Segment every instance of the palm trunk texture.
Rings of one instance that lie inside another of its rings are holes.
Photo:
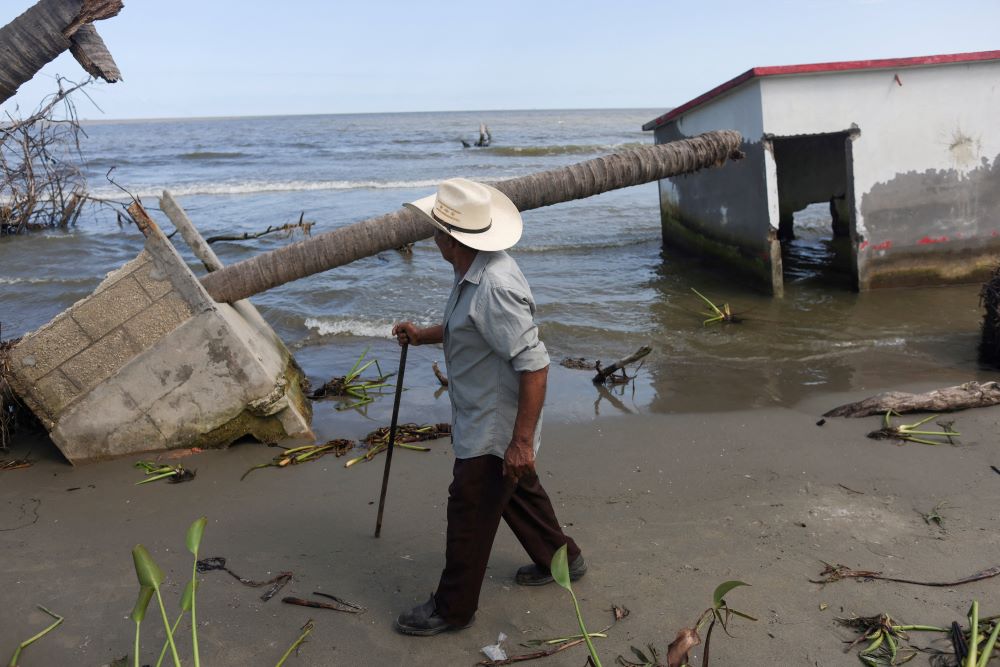
[[[705,133],[692,138],[663,144],[632,148],[566,167],[497,182],[492,184],[510,197],[520,211],[588,197],[615,189],[641,184],[724,164],[727,159],[740,157],[741,136],[737,131],[725,130]],[[234,302],[289,282],[432,236],[433,228],[410,210],[402,208],[395,212],[361,221],[225,267],[202,278],[202,282],[209,294],[218,302]]]
[[[19,86],[31,79],[43,66],[71,47],[75,56],[90,73],[110,81],[119,79],[117,68],[92,26],[83,31],[78,41],[74,38],[80,30],[94,21],[109,18],[118,14],[123,6],[122,0],[41,0],[0,30],[0,104],[15,94]]]

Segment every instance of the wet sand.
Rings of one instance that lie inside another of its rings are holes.
[[[1000,564],[997,503],[1000,498],[998,432],[1000,408],[969,410],[951,416],[962,435],[959,446],[897,445],[865,438],[880,419],[832,419],[817,427],[821,412],[882,390],[926,390],[945,385],[914,384],[808,397],[799,405],[717,413],[549,418],[538,467],[559,515],[585,552],[591,571],[574,587],[591,630],[609,623],[611,604],[623,604],[633,612],[596,645],[604,664],[648,642],[664,650],[680,627],[690,624],[710,603],[714,586],[732,578],[753,584],[728,594],[732,607],[760,618],[756,623],[735,620],[732,639],[716,632],[712,642],[712,665],[857,665],[843,650],[849,635],[835,624],[834,617],[886,613],[910,623],[946,624],[963,617],[972,598],[981,601],[984,615],[997,613],[999,578],[952,588],[930,588],[878,581],[813,584],[825,561],[921,580],[952,580]],[[199,472],[190,484],[133,486],[141,476],[128,459],[72,469],[47,445],[35,441],[32,469],[0,473],[0,651],[5,655],[49,622],[34,606],[39,603],[67,617],[62,626],[24,652],[22,665],[99,665],[131,651],[133,626],[128,618],[137,590],[129,551],[135,543],[144,543],[167,573],[166,599],[171,619],[191,567],[183,541],[188,524],[203,513],[209,518],[201,556],[225,556],[238,574],[260,580],[290,569],[296,577],[275,599],[263,603],[258,589],[246,588],[221,571],[202,574],[198,608],[203,665],[274,665],[310,617],[317,626],[290,665],[472,665],[483,657],[478,650],[505,632],[517,653],[519,640],[569,635],[577,630],[569,596],[558,587],[524,588],[513,584],[513,571],[525,561],[519,546],[503,525],[495,545],[476,623],[467,630],[427,639],[402,637],[390,627],[395,614],[427,599],[443,564],[446,492],[452,459],[447,441],[437,441],[427,455],[400,450],[394,460],[382,538],[372,538],[383,460],[347,469],[334,457],[294,468],[259,470],[240,483],[239,477],[249,466],[269,460],[275,451],[252,443],[182,459]],[[293,607],[279,601],[284,594],[308,598],[313,590],[330,593],[368,608],[360,615]],[[162,636],[152,609],[144,627],[144,662],[154,662]],[[580,666],[585,662],[585,648],[580,646],[535,664]],[[926,524],[921,515],[943,502],[944,527]],[[32,443],[24,440],[10,455],[21,456]]]

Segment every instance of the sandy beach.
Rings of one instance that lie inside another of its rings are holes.
[[[878,418],[817,420],[825,410],[887,389],[922,391],[942,386],[910,385],[810,397],[794,407],[683,414],[547,419],[538,469],[565,525],[583,547],[591,570],[574,586],[590,630],[610,623],[612,603],[626,606],[632,613],[596,645],[605,666],[647,642],[662,649],[708,606],[716,584],[736,578],[752,585],[729,593],[729,604],[760,619],[733,622],[733,639],[717,632],[711,644],[712,665],[859,665],[843,648],[852,635],[835,624],[835,617],[885,613],[909,623],[944,624],[963,618],[971,599],[979,599],[984,615],[996,613],[998,579],[954,587],[932,588],[879,581],[842,581],[823,586],[808,582],[819,575],[825,561],[917,580],[952,581],[998,564],[996,502],[1000,494],[996,440],[1000,408],[973,409],[951,416],[962,435],[958,446],[897,445],[864,437],[880,425]],[[22,665],[102,665],[131,651],[133,626],[128,618],[137,589],[129,550],[144,543],[167,573],[166,600],[172,617],[192,563],[183,543],[187,526],[201,514],[209,518],[201,556],[224,556],[239,575],[259,580],[292,570],[294,580],[269,602],[221,571],[203,574],[198,603],[202,661],[207,665],[273,665],[311,617],[316,628],[289,665],[471,665],[484,658],[479,649],[507,633],[510,653],[528,652],[518,642],[573,634],[576,623],[569,596],[555,585],[534,589],[514,585],[513,574],[525,557],[504,525],[498,535],[474,626],[430,639],[402,637],[391,629],[396,613],[424,600],[435,587],[443,560],[446,491],[452,462],[448,441],[440,440],[425,454],[399,450],[394,460],[383,536],[373,539],[382,460],[345,469],[334,456],[294,468],[260,470],[239,482],[247,467],[269,460],[275,451],[253,443],[183,458],[198,474],[190,484],[133,485],[141,476],[130,459],[72,468],[48,444],[34,443],[30,469],[0,473],[0,591],[0,650],[7,652],[49,623],[38,603],[66,617],[62,626],[24,652]],[[368,609],[359,615],[283,605],[281,596],[312,597],[313,590],[332,594]],[[144,663],[155,661],[163,636],[152,613],[144,626]],[[585,648],[576,647],[535,664],[584,665]],[[929,524],[921,517],[938,506],[943,525]],[[32,444],[25,439],[10,455],[23,456]],[[926,647],[933,637],[918,636],[915,643]]]

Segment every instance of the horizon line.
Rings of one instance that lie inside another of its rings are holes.
[[[279,118],[284,117],[339,116],[428,114],[487,113],[496,113],[546,111],[649,111],[655,109],[663,109],[663,107],[615,107],[567,107],[504,109],[471,109],[396,111],[327,112],[297,113],[230,114],[212,115],[109,118],[100,117],[92,118],[78,118],[79,122],[92,124],[132,122],[190,121]],[[667,107],[667,112],[673,107]]]

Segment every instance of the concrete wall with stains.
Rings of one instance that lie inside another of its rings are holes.
[[[1000,61],[980,61],[884,69],[863,69],[758,77],[677,117],[655,130],[657,143],[714,129],[736,128],[746,136],[747,159],[740,163],[660,183],[664,221],[677,219],[712,243],[736,243],[743,254],[756,252],[763,259],[770,238],[779,228],[778,176],[770,139],[846,132],[846,192],[857,287],[862,290],[882,287],[979,281],[1000,263],[1000,96]],[[775,257],[771,240],[771,277],[776,292],[780,291],[780,254]],[[671,243],[666,222],[664,244]]]
[[[660,181],[659,187],[664,246],[719,258],[739,270],[753,274],[766,286],[772,282],[773,239],[769,192],[775,191],[774,170],[768,173],[765,162],[767,153],[763,139],[761,92],[759,82],[751,82],[709,104],[698,108],[656,129],[655,143],[663,143],[722,128],[736,130],[743,134],[745,158],[739,161],[729,161],[722,167]],[[777,215],[774,211],[774,231],[777,227]],[[780,273],[780,252],[777,259]]]
[[[852,143],[854,237],[859,288],[982,280],[1000,259],[1000,62],[989,61],[881,70],[862,70],[799,76],[768,77],[760,80],[764,132],[780,136],[837,132],[853,126],[859,130]]]

